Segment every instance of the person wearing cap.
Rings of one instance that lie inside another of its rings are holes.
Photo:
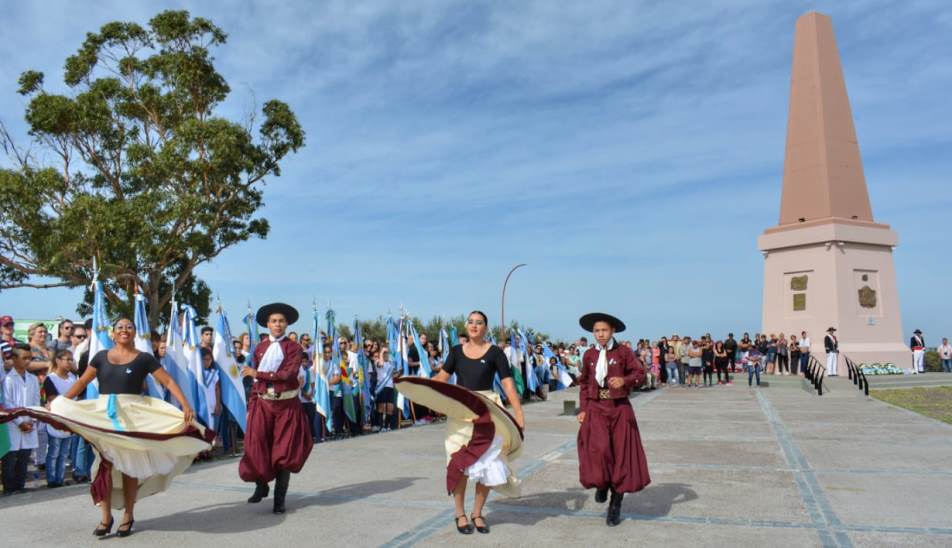
[[[838,342],[837,338],[834,334],[837,330],[833,327],[828,327],[827,334],[824,339],[824,345],[827,356],[826,367],[826,376],[837,376]]]
[[[917,329],[913,332],[913,335],[910,340],[910,346],[913,352],[913,372],[917,374],[924,373],[924,364],[925,344],[923,335],[921,330]]]
[[[620,523],[620,510],[624,494],[640,491],[650,484],[648,467],[633,408],[628,398],[630,393],[644,382],[645,374],[641,362],[627,346],[618,344],[614,338],[615,334],[625,330],[624,322],[610,315],[601,313],[591,313],[582,317],[579,322],[582,328],[593,333],[596,344],[583,354],[579,384],[580,412],[577,419],[580,424],[577,440],[579,459],[580,483],[586,488],[596,488],[595,499],[598,503],[606,502],[610,490],[611,498],[606,518],[607,525],[614,526]]]
[[[285,500],[291,472],[298,473],[303,467],[313,447],[313,440],[306,413],[298,396],[301,388],[301,365],[304,358],[304,350],[286,336],[286,328],[298,319],[298,311],[285,303],[272,303],[259,309],[256,315],[257,324],[269,330],[269,336],[255,348],[254,361],[258,368],[243,367],[240,375],[254,379],[248,403],[247,426],[245,437],[245,450],[239,465],[239,474],[242,480],[256,483],[254,494],[248,499],[248,503],[258,503],[270,493],[269,482],[275,481],[273,512],[280,515],[286,511]]]

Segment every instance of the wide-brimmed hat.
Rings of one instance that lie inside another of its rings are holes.
[[[267,323],[270,316],[275,313],[283,314],[289,325],[295,323],[299,317],[298,311],[293,307],[284,303],[272,303],[263,306],[256,312],[256,322],[263,327],[267,327]]]
[[[579,321],[581,327],[587,331],[592,332],[596,322],[603,321],[609,323],[614,329],[615,333],[623,332],[626,328],[625,324],[619,319],[609,314],[597,312],[593,312],[582,316]]]
[[[917,329],[912,333],[921,335],[922,333],[923,332],[919,329]]]
[[[835,332],[836,330],[836,328],[834,327],[829,327],[827,330],[827,332]]]

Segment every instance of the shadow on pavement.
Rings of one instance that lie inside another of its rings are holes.
[[[270,496],[259,504],[250,504],[243,500],[229,503],[215,504],[186,510],[173,514],[150,519],[136,521],[136,530],[177,531],[200,531],[204,533],[223,533],[230,534],[250,531],[272,527],[283,522],[286,516],[272,514],[272,500]]]
[[[566,515],[571,515],[582,509],[586,501],[592,500],[589,510],[599,512],[607,510],[607,504],[598,504],[593,501],[594,490],[584,490],[580,488],[574,488],[567,491],[539,493],[522,497],[517,499],[492,501],[490,505],[491,511],[486,518],[496,523],[512,523],[522,525],[534,525],[546,519]],[[697,499],[698,495],[689,485],[680,483],[664,483],[650,486],[638,493],[626,495],[622,507],[624,513],[658,517],[668,515],[674,505]]]
[[[639,493],[627,494],[622,504],[622,511],[641,515],[656,516],[665,516],[669,514],[674,504],[682,503],[698,499],[698,495],[688,484],[678,483],[664,483],[651,485]]]
[[[295,494],[293,476],[287,502],[287,515],[275,515],[271,512],[273,503],[273,483],[271,494],[259,504],[249,504],[244,500],[245,494],[241,493],[238,501],[193,508],[177,513],[136,522],[137,529],[164,531],[191,531],[200,530],[204,533],[237,533],[269,528],[282,523],[286,516],[308,506],[325,506],[341,504],[373,496],[405,489],[421,478],[414,477],[372,481],[338,487],[306,495]]]
[[[352,501],[402,490],[412,486],[416,481],[425,478],[417,477],[406,477],[381,480],[377,480],[337,487],[302,496],[294,496],[292,483],[289,495],[289,502],[293,501],[295,506],[303,507],[312,505],[323,506],[342,504]],[[294,510],[289,504],[289,512]]]

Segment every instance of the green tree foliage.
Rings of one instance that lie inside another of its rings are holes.
[[[32,70],[21,74],[19,92],[30,99],[25,113],[32,145],[24,149],[0,123],[0,142],[16,167],[0,172],[0,288],[27,287],[89,286],[92,278],[92,257],[97,258],[111,311],[129,313],[136,284],[148,298],[151,325],[166,317],[174,283],[176,300],[194,305],[202,316],[208,315],[210,290],[194,273],[196,266],[216,258],[222,251],[252,237],[265,238],[269,231],[268,220],[255,216],[262,203],[262,187],[267,176],[279,176],[281,159],[304,145],[304,132],[287,103],[271,99],[263,104],[260,121],[252,113],[241,123],[216,115],[216,110],[230,93],[230,87],[214,67],[211,49],[225,44],[227,35],[210,21],[181,11],[165,11],[150,19],[147,28],[132,22],[112,22],[89,34],[76,53],[65,60],[64,81],[71,91],[67,96],[44,91],[44,74]]]

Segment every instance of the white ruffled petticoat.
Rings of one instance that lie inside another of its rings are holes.
[[[465,472],[470,479],[474,481],[490,487],[502,485],[508,483],[510,472],[505,460],[500,457],[502,449],[503,440],[501,436],[496,435],[493,440],[488,450],[479,458],[477,462],[467,468]]]

